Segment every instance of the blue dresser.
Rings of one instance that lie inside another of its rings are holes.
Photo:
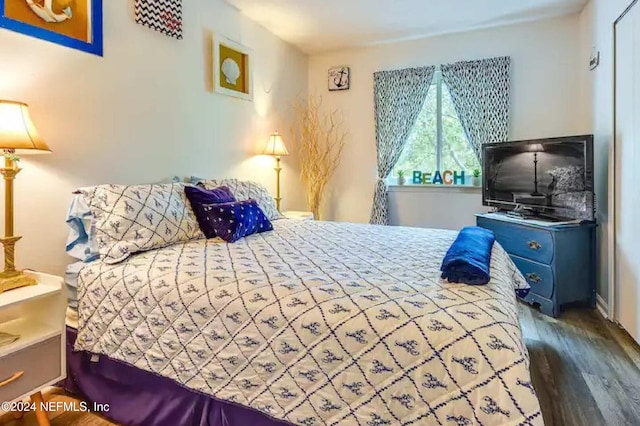
[[[523,300],[531,304],[538,304],[543,313],[555,317],[559,315],[562,305],[570,303],[580,302],[592,308],[596,306],[596,223],[553,225],[548,226],[498,213],[476,215],[477,226],[492,230],[496,234],[496,239],[508,253],[531,287],[531,291]]]

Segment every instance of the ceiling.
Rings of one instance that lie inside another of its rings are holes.
[[[575,13],[582,9],[588,0],[225,0],[246,15],[283,39],[297,46],[306,53],[313,54],[335,50],[424,37],[523,22]]]

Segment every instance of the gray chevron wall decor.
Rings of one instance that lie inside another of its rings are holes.
[[[182,0],[135,0],[135,19],[137,23],[177,39],[182,39]]]

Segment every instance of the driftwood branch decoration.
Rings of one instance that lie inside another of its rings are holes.
[[[294,105],[294,121],[291,127],[292,140],[298,153],[301,169],[301,178],[307,189],[308,204],[316,219],[320,219],[320,208],[329,182],[339,165],[342,153],[344,149],[347,132],[343,130],[344,120],[341,111],[335,109],[325,110],[322,106],[322,96],[311,96],[307,99],[298,99]]]

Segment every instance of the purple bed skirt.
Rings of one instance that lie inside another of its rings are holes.
[[[289,424],[275,420],[251,409],[220,401],[206,395],[186,389],[172,380],[139,369],[101,355],[95,362],[91,360],[92,355],[85,352],[74,352],[73,347],[78,333],[74,328],[67,327],[67,378],[64,383],[65,390],[81,397],[89,403],[108,404],[109,411],[100,413],[110,419],[125,426],[281,426]]]

